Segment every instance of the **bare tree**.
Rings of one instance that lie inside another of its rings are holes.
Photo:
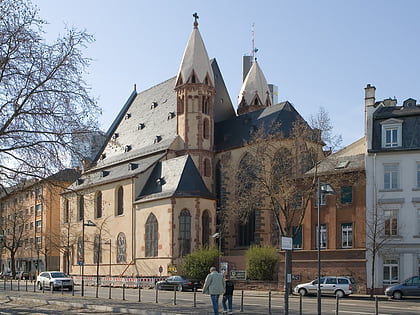
[[[342,136],[333,132],[333,125],[329,116],[328,112],[321,106],[316,114],[310,116],[309,123],[311,127],[322,131],[321,138],[324,143],[326,148],[332,152],[337,151],[340,147],[342,143]]]
[[[371,213],[367,215],[366,230],[366,249],[371,255],[372,259],[370,271],[371,275],[370,292],[370,297],[374,298],[373,297],[375,292],[375,282],[376,270],[375,266],[378,255],[383,251],[387,244],[397,232],[398,226],[397,220],[393,219],[384,215],[384,209],[382,209],[378,203],[376,203]]]
[[[12,276],[14,277],[16,274],[16,266],[15,261],[17,253],[23,246],[25,242],[27,242],[30,235],[29,234],[28,229],[24,228],[31,222],[30,216],[26,213],[24,211],[17,197],[9,200],[7,209],[2,209],[3,214],[0,229],[3,239],[3,248],[5,248],[9,254],[11,267]]]
[[[82,50],[94,39],[84,31],[69,29],[53,43],[47,43],[43,37],[43,26],[45,22],[38,15],[38,10],[25,0],[1,0],[0,5],[0,171],[0,186],[25,177],[34,177],[43,178],[59,169],[69,160],[67,155],[69,151],[78,151],[71,145],[74,134],[85,134],[96,128],[99,109],[95,101],[89,94],[89,88],[83,79],[83,75],[90,61],[82,55]]]

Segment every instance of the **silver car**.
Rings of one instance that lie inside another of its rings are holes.
[[[350,277],[338,276],[329,276],[325,277],[320,277],[320,284],[321,294],[326,295],[334,295],[340,298],[355,292],[355,283],[354,279]],[[298,284],[294,289],[294,293],[302,295],[313,294],[317,294],[318,286],[318,278],[308,283]]]
[[[73,290],[74,282],[73,284],[73,279],[68,276],[64,273],[59,271],[45,271],[47,272],[42,272],[38,275],[37,280],[37,285],[40,290],[42,290],[42,288],[47,288],[51,290],[58,289],[64,289]]]

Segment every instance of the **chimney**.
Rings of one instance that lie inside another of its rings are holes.
[[[374,106],[375,102],[375,92],[376,88],[375,87],[370,85],[371,84],[367,84],[366,88],[365,89],[365,107]]]

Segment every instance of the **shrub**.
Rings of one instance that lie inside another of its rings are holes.
[[[274,280],[274,276],[276,273],[275,269],[279,258],[278,250],[274,247],[269,246],[251,246],[246,252],[246,266],[247,278],[253,280]]]
[[[210,267],[215,266],[219,256],[219,250],[215,247],[206,247],[198,249],[184,257],[182,263],[182,268],[184,275],[191,279],[204,280],[209,272]]]

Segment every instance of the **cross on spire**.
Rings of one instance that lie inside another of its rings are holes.
[[[197,13],[196,12],[193,14],[194,20],[195,18],[194,23],[194,28],[197,28],[198,26],[198,21],[199,17]]]

